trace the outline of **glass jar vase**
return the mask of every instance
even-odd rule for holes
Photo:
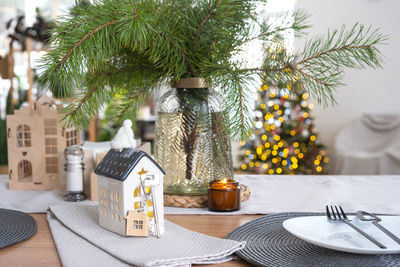
[[[209,181],[233,176],[233,170],[230,137],[225,123],[223,102],[220,96],[213,90],[208,87],[203,79],[195,78],[185,78],[178,81],[173,88],[167,92],[160,98],[157,108],[155,147],[155,159],[162,166],[166,173],[164,180],[164,193],[178,195],[207,195]]]

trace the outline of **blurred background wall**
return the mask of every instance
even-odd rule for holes
[[[381,48],[385,63],[382,69],[376,70],[372,69],[357,71],[347,71],[344,78],[344,85],[339,88],[335,94],[337,101],[337,105],[325,108],[316,104],[312,115],[315,119],[315,125],[320,134],[321,140],[327,147],[329,153],[332,149],[334,139],[342,127],[360,118],[363,113],[384,113],[391,114],[400,113],[400,87],[399,82],[400,74],[399,70],[400,56],[400,0],[338,0],[332,1],[310,0],[297,0],[296,8],[305,9],[312,14],[310,20],[312,27],[309,31],[312,35],[325,33],[327,28],[340,28],[342,24],[352,25],[357,22],[380,29],[382,33],[391,36],[386,45]],[[304,40],[296,40],[296,49],[301,49],[304,44]]]

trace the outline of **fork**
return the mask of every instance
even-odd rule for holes
[[[329,208],[327,204],[326,207],[326,214],[329,221],[331,221],[344,222],[362,235],[373,243],[379,247],[386,250],[386,246],[385,246],[369,235],[353,224],[350,219],[349,220],[346,214],[343,210],[341,206],[331,206]]]

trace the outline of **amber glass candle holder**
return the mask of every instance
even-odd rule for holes
[[[220,180],[214,180],[209,183],[208,196],[208,208],[210,211],[225,212],[236,211],[240,209],[240,189],[238,180],[224,178]]]

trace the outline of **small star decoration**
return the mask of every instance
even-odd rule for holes
[[[140,176],[145,174],[148,172],[144,170],[144,168],[142,168],[142,170],[139,172],[138,173]]]

